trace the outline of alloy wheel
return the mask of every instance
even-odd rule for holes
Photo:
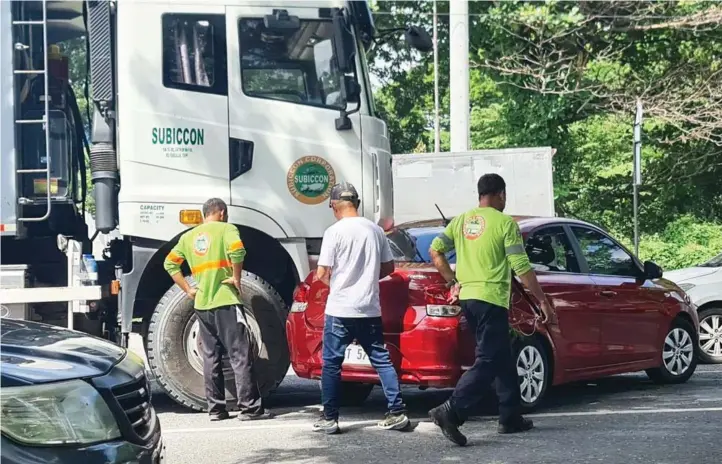
[[[699,331],[700,348],[706,355],[713,357],[718,357],[722,356],[722,316],[716,314],[712,314],[702,319],[700,323],[700,333]]]
[[[679,376],[683,375],[691,366],[694,353],[693,339],[686,330],[679,328],[675,328],[670,331],[665,339],[663,351],[663,360],[666,368],[672,375]]]
[[[524,402],[531,404],[535,403],[540,397],[543,391],[545,379],[545,367],[542,355],[536,347],[531,345],[523,347],[517,358],[517,372],[520,383],[521,396]]]

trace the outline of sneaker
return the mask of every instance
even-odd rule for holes
[[[377,424],[378,427],[384,430],[401,430],[405,429],[410,426],[410,421],[406,414],[402,413],[395,413],[387,412],[383,420],[379,421]]]
[[[313,425],[313,432],[322,432],[328,434],[336,434],[340,431],[337,419],[328,419],[322,414],[319,418]]]
[[[238,415],[238,420],[243,421],[249,421],[264,420],[271,419],[275,417],[273,413],[268,410],[264,410],[262,413],[250,414],[246,414],[242,413]]]
[[[504,423],[499,422],[498,429],[498,434],[508,434],[524,432],[531,430],[534,426],[532,420],[519,416],[519,417],[511,421]]]
[[[429,411],[429,416],[434,423],[436,425],[441,428],[442,432],[446,438],[460,446],[465,446],[467,443],[467,439],[465,435],[460,432],[449,402],[447,401],[440,406]]]
[[[226,411],[223,411],[219,412],[209,413],[209,417],[210,421],[221,421],[229,418],[230,417],[228,412]]]

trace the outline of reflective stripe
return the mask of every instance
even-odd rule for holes
[[[438,239],[442,241],[443,246],[447,249],[453,249],[454,247],[454,243],[453,239],[449,238],[446,234],[442,233],[437,236]]]
[[[184,260],[184,258],[173,251],[171,251],[168,255],[166,259],[171,262],[178,265],[183,264]]]
[[[233,242],[229,245],[228,250],[228,252],[232,252],[240,250],[244,248],[244,243],[240,240]]]
[[[196,266],[191,268],[192,274],[198,274],[206,271],[219,269],[231,267],[232,263],[228,260],[220,260],[216,261],[210,261],[202,263]]]
[[[518,245],[513,245],[506,248],[506,254],[509,255],[524,254],[525,252],[524,246],[520,244],[516,244]]]

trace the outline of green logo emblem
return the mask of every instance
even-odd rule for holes
[[[336,182],[335,174],[331,165],[325,159],[315,156],[307,156],[299,159],[291,166],[287,174],[287,187],[295,199],[302,203],[310,205],[320,204],[329,197],[331,188]]]

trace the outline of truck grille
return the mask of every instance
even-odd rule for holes
[[[126,415],[135,433],[142,439],[147,439],[151,432],[150,425],[152,416],[151,397],[150,386],[144,373],[140,378],[129,383],[112,389],[113,394]]]

